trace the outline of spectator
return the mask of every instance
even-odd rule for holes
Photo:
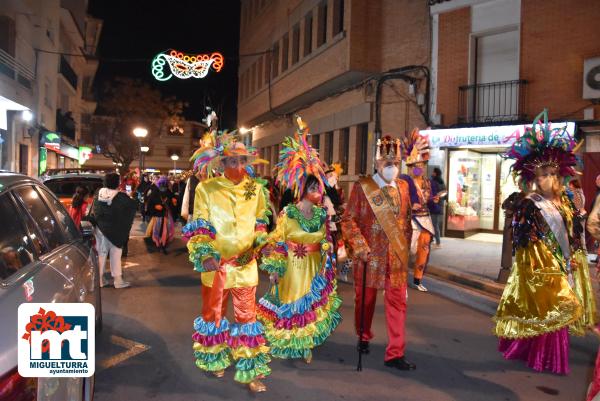
[[[110,256],[110,268],[115,288],[124,288],[129,287],[130,283],[123,280],[121,262],[122,248],[126,242],[135,216],[136,205],[134,200],[118,190],[120,179],[119,175],[115,173],[108,173],[104,179],[104,187],[100,189],[97,196],[94,200],[92,211],[96,226],[95,235],[101,281],[101,288],[109,284],[104,278],[104,274],[107,256]]]
[[[444,206],[444,201],[447,194],[446,186],[442,178],[441,170],[437,167],[435,167],[431,176],[431,197],[428,201],[428,206],[435,232],[434,238],[435,242],[434,247],[441,248],[441,243],[440,239],[441,235],[441,227],[443,218]]]
[[[69,209],[69,214],[75,223],[76,227],[80,230],[80,224],[83,216],[87,215],[87,210],[88,204],[87,200],[88,192],[87,188],[80,186],[78,186],[72,199],[72,203]]]

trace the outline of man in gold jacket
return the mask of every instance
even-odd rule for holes
[[[235,380],[248,385],[252,392],[266,391],[266,386],[259,380],[270,374],[268,350],[263,336],[264,328],[256,319],[255,299],[258,276],[256,257],[258,250],[266,241],[266,229],[270,212],[268,196],[263,184],[247,175],[246,170],[248,159],[255,156],[241,143],[235,141],[222,147],[220,159],[224,175],[204,181],[197,186],[194,204],[193,221],[184,227],[184,236],[189,238],[188,247],[195,270],[201,272],[202,290],[202,313],[194,322],[195,332],[193,336],[196,365],[201,369],[221,378],[232,361],[236,361]],[[227,307],[227,299],[230,294],[233,302],[235,322],[231,323],[224,317]]]

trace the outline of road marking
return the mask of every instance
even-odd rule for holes
[[[123,266],[123,268],[128,268],[132,267],[139,266],[139,263],[131,262],[127,261]]]
[[[110,342],[115,345],[125,348],[127,350],[99,362],[97,371],[99,371],[113,367],[150,349],[151,347],[147,345],[115,335],[110,335]]]

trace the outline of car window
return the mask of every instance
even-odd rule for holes
[[[0,279],[6,279],[33,261],[35,257],[34,248],[30,238],[21,220],[22,214],[18,212],[8,193],[0,195],[0,220],[2,223],[2,230],[0,230]]]
[[[33,186],[24,186],[14,190],[15,195],[20,199],[23,205],[29,212],[40,228],[45,239],[48,247],[42,251],[49,252],[53,250],[57,247],[66,242],[60,225],[41,198],[39,193],[35,190]]]
[[[79,178],[75,177],[73,178],[60,178],[47,180],[43,183],[57,196],[63,198],[67,197],[69,198],[73,196],[78,186],[86,188],[91,197],[97,190],[102,187],[102,180],[97,178]]]
[[[41,193],[50,209],[58,219],[62,226],[66,234],[68,240],[72,240],[76,239],[80,237],[80,233],[75,224],[63,205],[51,194],[45,189],[41,187],[36,187]]]

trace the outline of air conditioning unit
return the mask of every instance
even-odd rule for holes
[[[600,99],[600,57],[597,57],[584,60],[583,77],[583,99]]]

